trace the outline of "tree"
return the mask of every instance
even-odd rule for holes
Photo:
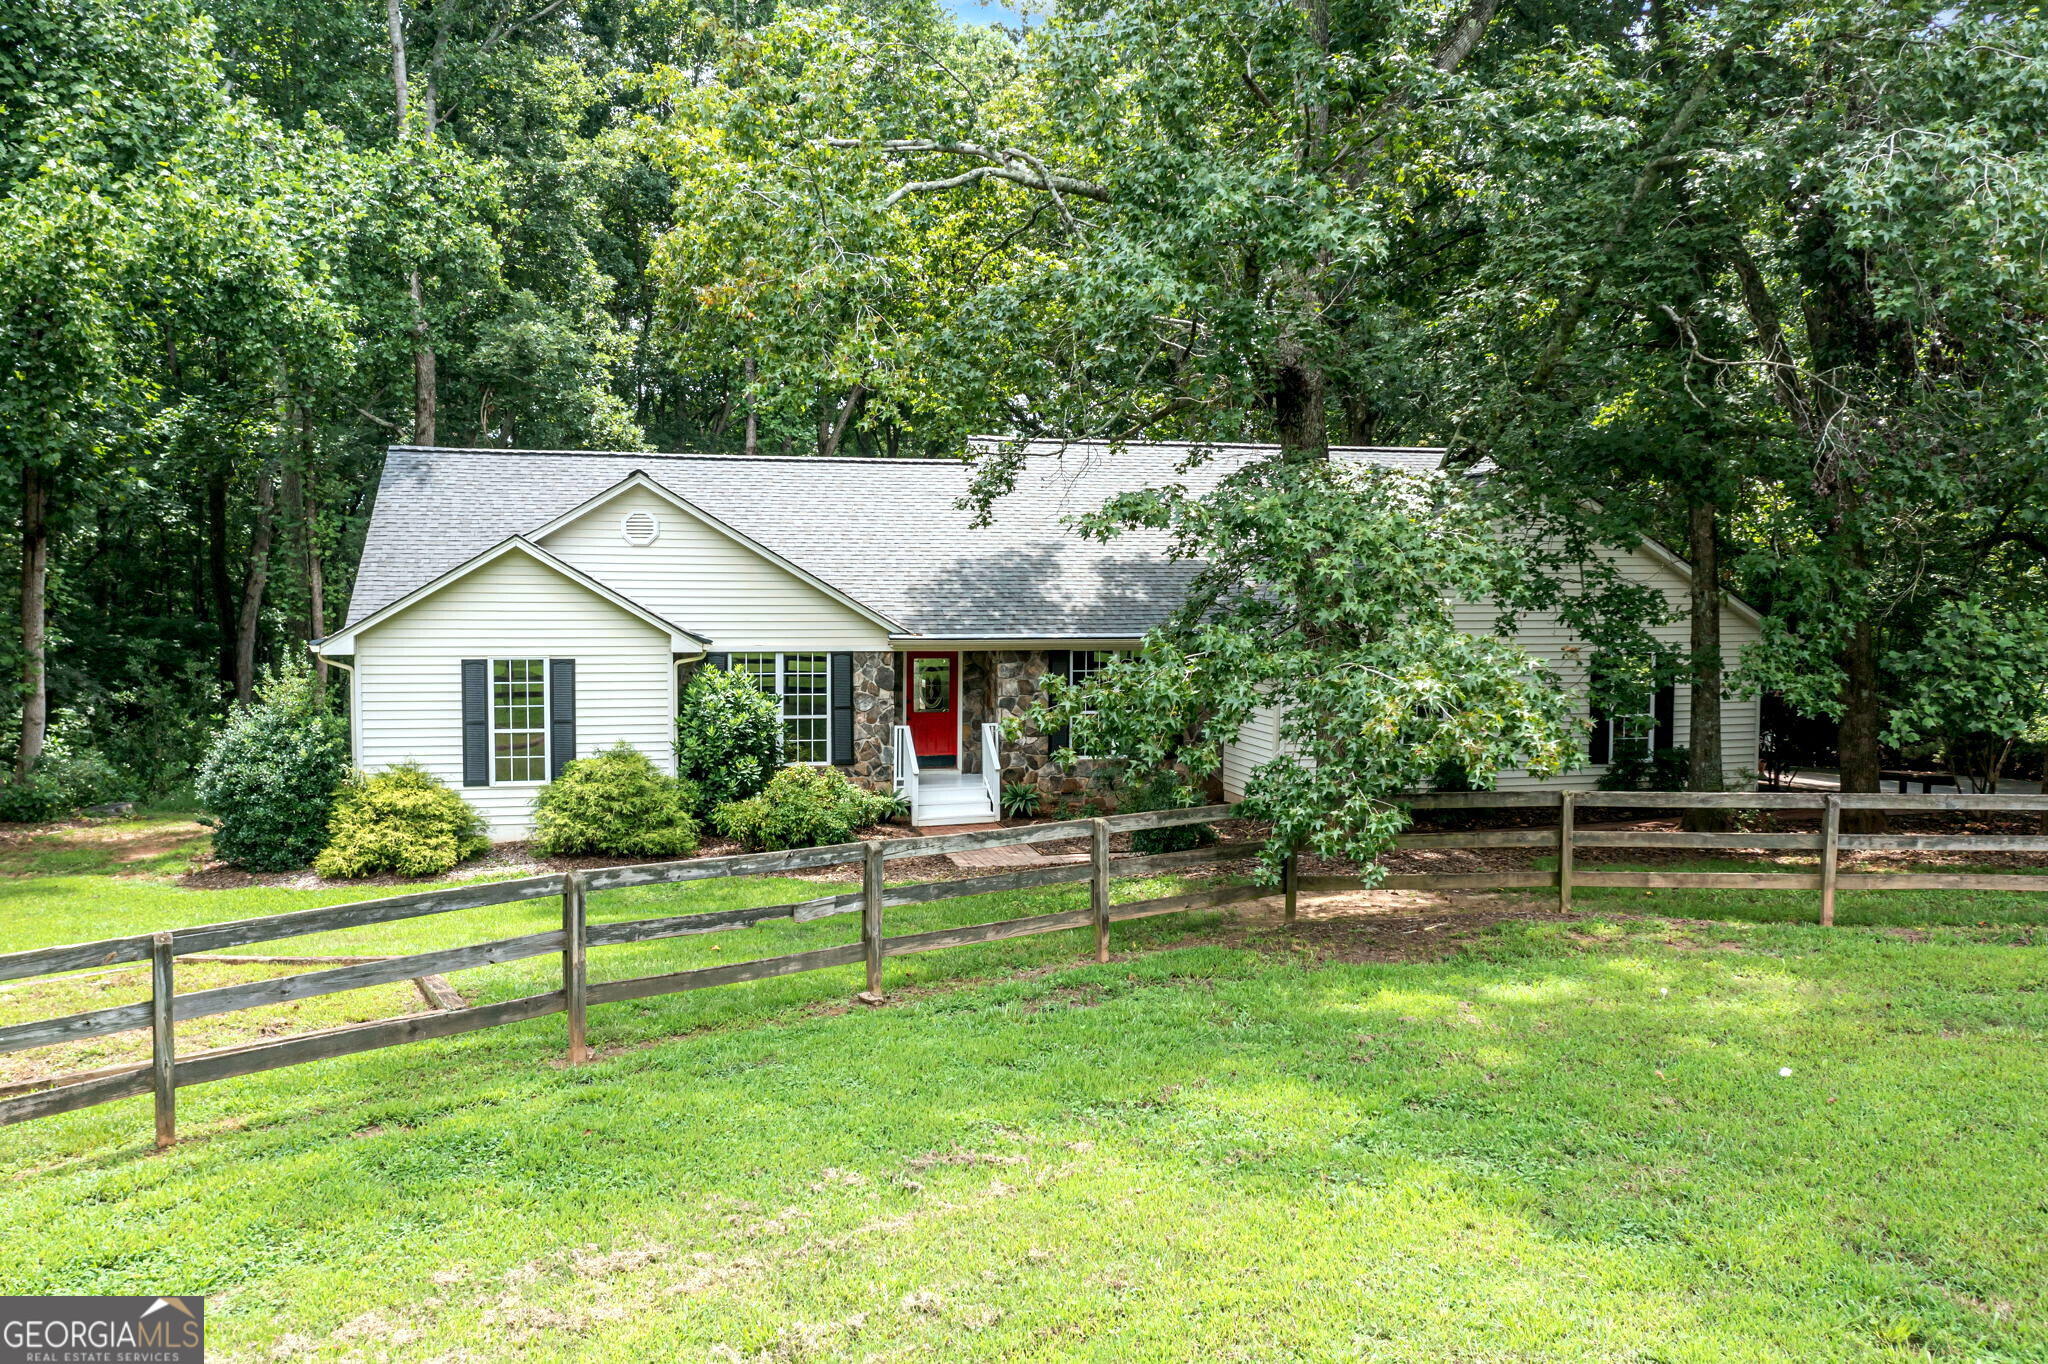
[[[1175,555],[1202,563],[1185,604],[1135,652],[1076,687],[1052,679],[1045,723],[1070,725],[1075,750],[1125,765],[1134,783],[1155,784],[1165,775],[1194,786],[1219,769],[1222,751],[1262,706],[1278,709],[1281,752],[1246,781],[1244,813],[1272,822],[1263,858],[1269,876],[1291,850],[1372,862],[1407,821],[1394,796],[1428,786],[1448,767],[1479,775],[1519,767],[1544,775],[1562,771],[1582,756],[1569,696],[1543,668],[1506,635],[1474,635],[1457,628],[1452,602],[1517,603],[1528,582],[1527,565],[1495,531],[1485,508],[1452,483],[1294,454],[1246,465],[1197,495],[1178,487],[1121,495],[1084,521],[1088,533],[1105,539],[1138,527],[1166,531]]]

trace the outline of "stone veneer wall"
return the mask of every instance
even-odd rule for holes
[[[891,750],[893,728],[901,694],[897,653],[891,652],[856,652],[853,657],[854,729],[853,764],[846,770],[852,779],[872,789],[887,790],[892,785]]]
[[[1027,712],[1038,697],[1048,661],[1044,651],[962,651],[960,700],[963,722],[961,771],[981,771],[980,725]],[[891,789],[893,729],[901,712],[903,689],[899,653],[881,651],[853,653],[854,740],[852,765],[844,769],[850,778],[871,789]],[[1004,745],[1003,782],[1030,781],[1047,797],[1046,813],[1053,813],[1059,801],[1092,799],[1108,808],[1114,799],[1098,765],[1084,757],[1071,772],[1052,762],[1049,739],[1027,723],[1017,743]],[[695,666],[685,666],[679,685],[686,688]]]

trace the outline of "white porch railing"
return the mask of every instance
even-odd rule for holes
[[[892,745],[892,771],[894,788],[910,805],[910,821],[913,826],[918,825],[920,813],[918,758],[910,729],[905,725],[894,726]]]
[[[981,727],[981,761],[983,782],[991,809],[998,821],[1002,818],[1001,794],[1002,766],[1000,752],[1000,725],[996,723],[984,723]]]

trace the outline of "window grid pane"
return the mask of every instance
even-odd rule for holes
[[[492,705],[494,780],[501,782],[538,782],[547,779],[545,662],[543,658],[494,660]]]
[[[829,760],[829,654],[820,653],[791,653],[755,652],[730,654],[729,668],[749,676],[763,693],[779,698],[784,719],[785,760],[790,762],[822,764]]]
[[[821,763],[826,762],[829,737],[828,657],[824,654],[790,654],[783,656],[782,688],[787,756],[794,762]]]

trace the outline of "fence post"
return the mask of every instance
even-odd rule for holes
[[[152,935],[152,1078],[155,1122],[155,1143],[158,1148],[168,1147],[175,1142],[174,968],[173,935],[169,932],[157,932]]]
[[[1560,914],[1571,910],[1573,864],[1574,817],[1576,792],[1566,791],[1560,793],[1560,822],[1558,840],[1558,901]]]
[[[1108,962],[1110,887],[1110,853],[1108,824],[1105,818],[1098,817],[1091,820],[1091,909],[1094,917],[1096,961]]]
[[[882,905],[884,886],[884,844],[878,840],[866,844],[863,868],[863,900],[861,932],[865,956],[867,993],[878,998],[882,995]]]
[[[1282,870],[1282,883],[1284,899],[1284,920],[1291,924],[1296,920],[1298,892],[1298,855],[1291,849],[1284,858]]]
[[[563,987],[569,1039],[568,1060],[570,1064],[583,1064],[588,1058],[586,1023],[587,965],[587,916],[585,891],[576,872],[565,872],[562,892],[564,944],[562,956]]]
[[[1834,925],[1840,817],[1840,798],[1836,794],[1825,797],[1822,834],[1820,923],[1830,927]]]

